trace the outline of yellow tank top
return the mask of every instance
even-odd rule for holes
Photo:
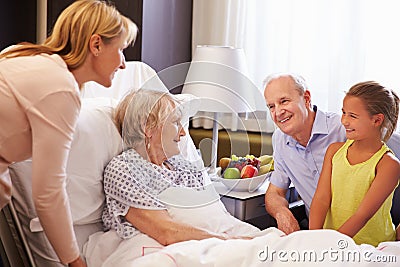
[[[348,149],[354,140],[347,140],[343,146],[337,151],[332,160],[332,170],[331,187],[332,195],[331,206],[327,214],[324,225],[325,229],[337,229],[355,213],[371,185],[375,177],[375,169],[377,164],[386,152],[391,151],[384,143],[380,150],[375,153],[371,158],[364,162],[358,164],[352,165],[347,161],[347,153]],[[353,238],[357,244],[367,243],[376,246],[381,242],[386,241],[393,241],[396,237],[395,229],[391,217],[390,212],[392,204],[393,192],[369,221],[365,225]]]

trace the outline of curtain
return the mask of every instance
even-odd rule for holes
[[[193,20],[192,25],[193,29],[192,40],[192,55],[197,45],[213,45],[230,46],[242,48],[244,43],[244,39],[243,36],[245,32],[246,18],[246,5],[247,0],[193,0]]]
[[[294,72],[303,76],[307,81],[312,97],[312,102],[322,109],[340,113],[344,93],[354,84],[361,81],[374,80],[392,88],[400,94],[400,77],[397,66],[400,61],[400,36],[396,31],[397,25],[400,25],[400,17],[398,13],[400,3],[396,0],[334,0],[250,0],[194,0],[193,9],[192,49],[201,44],[229,45],[243,48],[246,54],[250,78],[261,91],[264,78],[269,74],[277,72]],[[270,131],[274,129],[270,118],[266,115],[263,131]],[[192,125],[210,127],[211,124],[204,124],[204,120]]]
[[[211,45],[230,46],[243,49],[245,41],[246,21],[247,16],[246,11],[248,0],[193,0],[192,53],[193,55],[197,45]],[[274,128],[273,122],[267,122],[270,118],[265,110],[246,114],[219,114],[218,122],[221,128],[236,130],[244,130],[258,132],[272,132]],[[208,112],[199,112],[192,121],[193,127],[202,127],[208,129],[213,128],[213,114]],[[261,98],[256,101],[263,101]]]

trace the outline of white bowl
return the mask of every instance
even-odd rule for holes
[[[268,172],[268,173],[249,178],[232,179],[228,179],[220,177],[220,174],[218,180],[218,181],[222,183],[229,189],[233,191],[255,192],[265,181],[268,177],[269,178],[272,172]]]

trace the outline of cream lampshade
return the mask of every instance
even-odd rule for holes
[[[188,71],[182,93],[192,94],[200,98],[199,111],[214,112],[213,127],[213,140],[210,173],[215,174],[217,157],[218,137],[218,113],[239,113],[252,112],[256,110],[256,97],[260,96],[253,90],[257,90],[252,82],[248,79],[247,75],[248,71],[244,52],[243,49],[224,46],[215,46],[206,45],[197,47]]]

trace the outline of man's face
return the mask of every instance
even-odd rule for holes
[[[264,94],[267,106],[269,109],[271,117],[274,122],[284,133],[294,137],[303,131],[307,126],[306,122],[308,117],[308,108],[310,105],[310,94],[307,90],[304,95],[300,95],[300,91],[296,87],[294,81],[289,77],[280,77],[270,82],[265,89]]]

